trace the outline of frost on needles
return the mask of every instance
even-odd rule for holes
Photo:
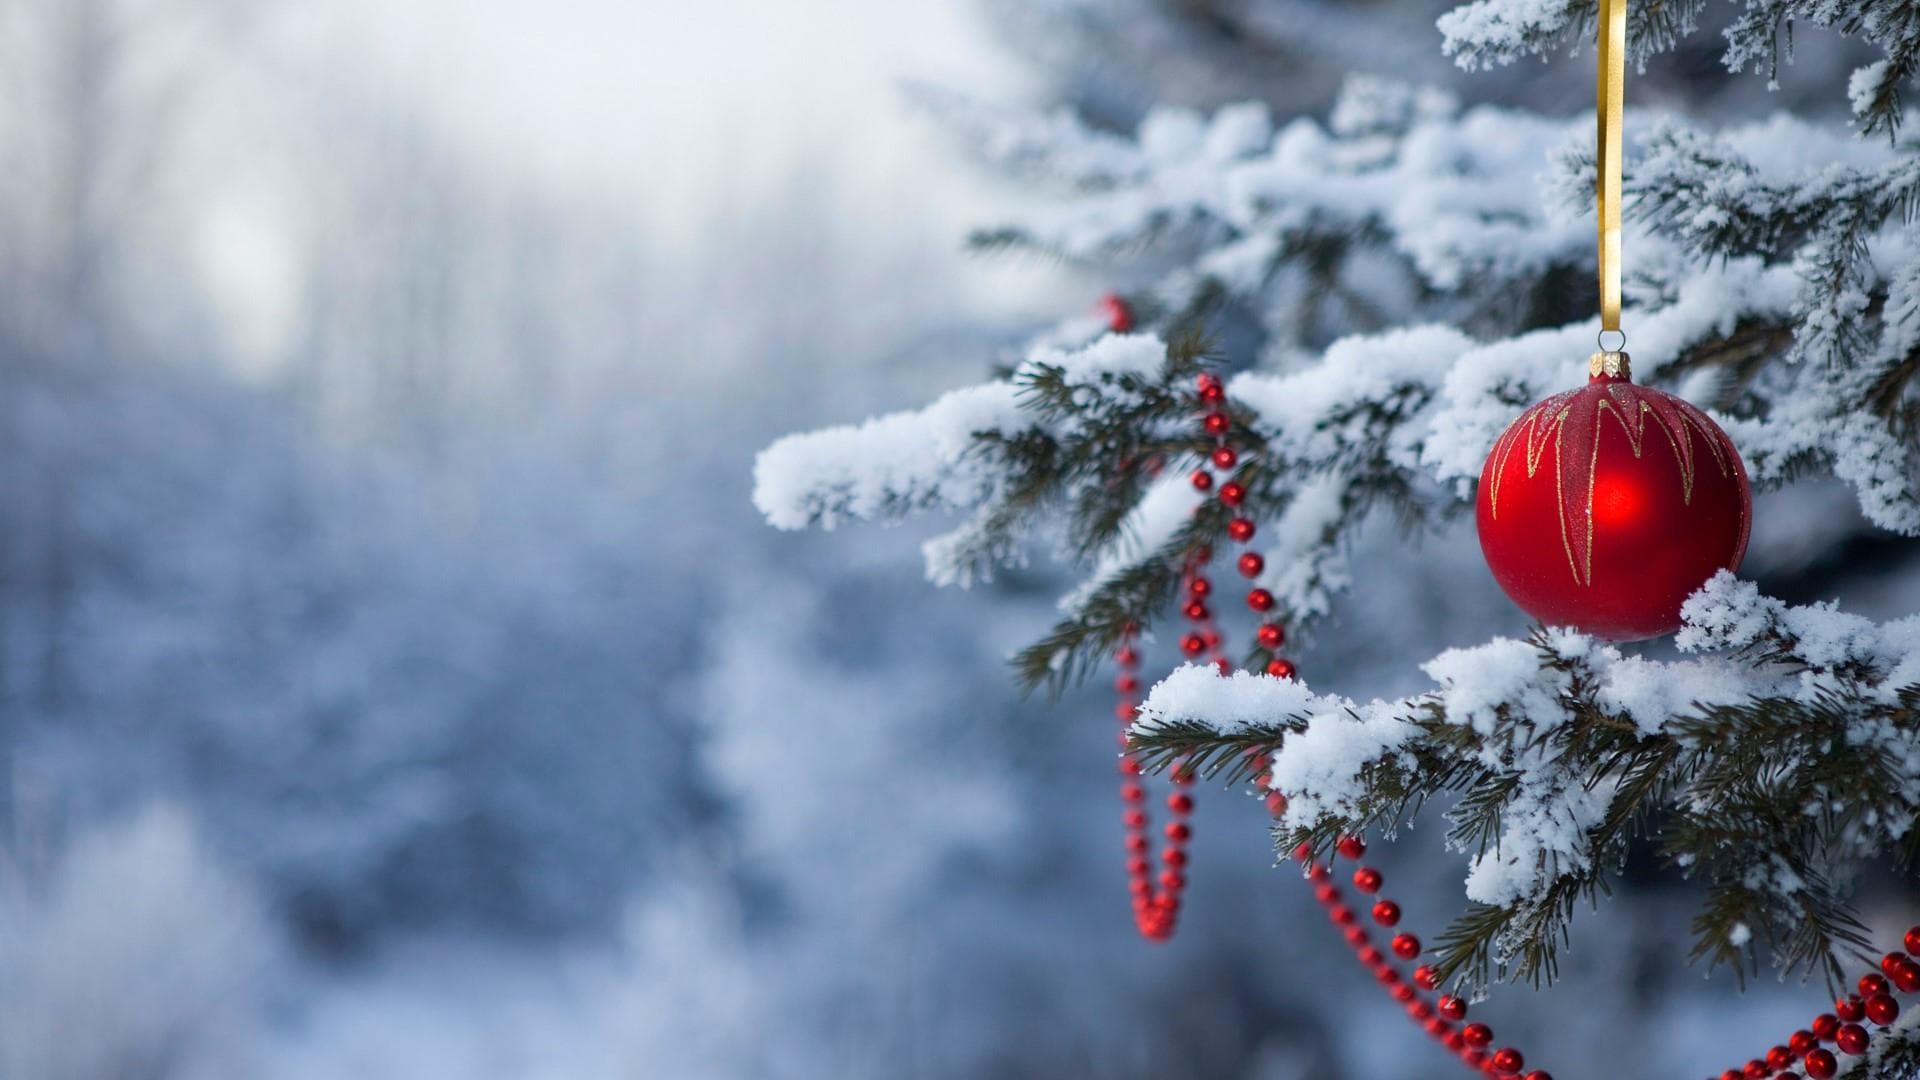
[[[1170,619],[1182,560],[1199,544],[1225,551],[1226,512],[1187,488],[1186,474],[1208,450],[1192,385],[1219,327],[1255,327],[1258,345],[1232,357],[1226,407],[1270,588],[1295,638],[1338,609],[1355,576],[1345,556],[1358,526],[1385,511],[1420,529],[1468,510],[1487,447],[1522,407],[1571,383],[1594,344],[1591,121],[1459,104],[1434,92],[1356,78],[1326,118],[1274,119],[1264,105],[1153,110],[1131,135],[1096,129],[1065,113],[1029,114],[922,88],[914,96],[985,163],[1053,194],[1047,205],[977,230],[975,247],[1040,251],[1127,283],[1141,332],[1119,336],[1080,316],[1045,330],[1004,374],[915,410],[781,440],[760,455],[755,499],[783,529],[952,513],[957,527],[924,547],[930,581],[964,585],[1046,549],[1078,569],[1053,628],[1015,659],[1023,683],[1059,686],[1090,671],[1128,631]],[[1633,838],[1647,836],[1711,890],[1695,927],[1701,957],[1745,969],[1761,947],[1788,969],[1827,970],[1863,938],[1844,896],[1855,865],[1909,854],[1920,791],[1915,622],[1877,625],[1824,608],[1787,608],[1723,577],[1688,604],[1684,662],[1653,662],[1560,630],[1448,652],[1427,662],[1428,694],[1367,704],[1313,694],[1304,683],[1185,669],[1155,690],[1138,735],[1157,764],[1189,756],[1228,776],[1248,770],[1246,750],[1271,752],[1275,781],[1294,800],[1276,838],[1283,851],[1364,826],[1390,830],[1439,795],[1467,864],[1469,910],[1441,943],[1444,965],[1463,980],[1551,977],[1573,904],[1602,890]],[[1826,474],[1848,483],[1873,525],[1920,535],[1913,381],[1920,370],[1919,153],[1891,133],[1920,42],[1912,5],[1768,2],[1751,4],[1727,35],[1727,62],[1770,69],[1791,19],[1827,25],[1880,47],[1885,58],[1853,78],[1856,131],[1782,116],[1716,130],[1637,114],[1628,145],[1629,345],[1639,381],[1668,386],[1712,412],[1738,445],[1760,490]],[[1470,66],[1562,49],[1590,29],[1593,4],[1481,0],[1442,20],[1448,48]],[[1643,58],[1689,32],[1698,3],[1635,8],[1630,43]]]

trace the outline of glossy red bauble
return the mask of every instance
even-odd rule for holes
[[[1586,386],[1550,397],[1522,413],[1495,442],[1484,467],[1478,493],[1477,522],[1482,550],[1498,584],[1519,607],[1548,625],[1570,626],[1609,640],[1637,640],[1672,632],[1679,627],[1681,602],[1719,569],[1737,569],[1746,550],[1751,518],[1751,494],[1745,467],[1726,433],[1705,413],[1675,396],[1633,384],[1617,362],[1618,375],[1599,370]]]

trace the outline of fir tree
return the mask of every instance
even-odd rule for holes
[[[913,411],[781,440],[760,457],[755,500],[774,526],[796,528],[951,511],[965,520],[924,547],[930,580],[966,585],[1049,544],[1086,570],[1053,629],[1014,660],[1022,684],[1057,689],[1087,675],[1128,635],[1169,625],[1183,563],[1199,546],[1226,546],[1227,512],[1186,483],[1211,444],[1196,431],[1195,373],[1223,368],[1246,516],[1261,522],[1265,585],[1297,641],[1364,584],[1348,553],[1364,522],[1388,514],[1420,533],[1468,510],[1488,446],[1522,407],[1574,381],[1593,342],[1592,116],[1545,117],[1370,78],[1352,78],[1326,115],[1276,121],[1268,104],[1154,109],[1129,133],[919,87],[914,96],[987,163],[1058,194],[1048,208],[976,231],[978,249],[1037,251],[1126,279],[1137,330],[1114,334],[1099,318],[1072,317],[1049,329],[997,377]],[[1365,701],[1314,692],[1302,681],[1188,666],[1154,688],[1134,727],[1133,749],[1153,769],[1181,761],[1223,782],[1261,772],[1291,800],[1273,835],[1281,854],[1442,814],[1450,844],[1468,858],[1467,908],[1437,944],[1435,966],[1467,992],[1501,979],[1550,983],[1577,904],[1604,897],[1635,846],[1653,845],[1674,873],[1703,883],[1693,956],[1745,975],[1766,964],[1840,984],[1878,953],[1848,899],[1862,866],[1907,866],[1920,833],[1920,619],[1879,623],[1823,605],[1790,606],[1724,574],[1688,601],[1676,659],[1549,627],[1432,657],[1425,693]],[[1894,536],[1920,535],[1915,379],[1920,373],[1920,251],[1911,225],[1920,191],[1920,154],[1903,129],[1901,94],[1920,66],[1920,15],[1909,4],[1753,2],[1725,29],[1724,64],[1777,78],[1796,23],[1824,27],[1879,51],[1844,87],[1851,123],[1778,118],[1705,128],[1683,117],[1633,114],[1628,167],[1630,341],[1638,376],[1708,407],[1733,438],[1762,492],[1828,475],[1850,486],[1867,521]],[[1595,4],[1477,0],[1440,17],[1445,51],[1468,69],[1563,54],[1592,31]],[[1693,34],[1704,4],[1636,5],[1629,26],[1630,55],[1648,66]],[[1889,1030],[1854,1076],[1913,1076],[1920,1038]]]

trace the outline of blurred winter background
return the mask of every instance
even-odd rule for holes
[[[778,434],[910,405],[982,375],[1025,335],[1122,285],[1065,265],[963,254],[965,230],[1038,195],[982,173],[899,92],[912,79],[1012,104],[1059,105],[1128,129],[1154,104],[1204,107],[1254,96],[1283,116],[1323,111],[1349,72],[1374,72],[1567,115],[1590,106],[1587,58],[1463,76],[1439,54],[1435,0],[521,0],[0,0],[0,1044],[6,1080],[784,1077],[1417,1077],[1451,1068],[1348,963],[1298,883],[1272,866],[1260,808],[1239,792],[1203,792],[1190,914],[1170,947],[1136,940],[1123,893],[1108,700],[1020,701],[1003,660],[1045,626],[1067,577],[1046,565],[967,592],[925,586],[914,529],[790,536],[765,528],[748,502],[752,454]],[[1683,962],[1689,894],[1645,875],[1578,940],[1567,986],[1540,998],[1515,989],[1483,1008],[1560,1078],[1701,1073],[1812,1014],[1821,989],[1761,982],[1745,1004]],[[1432,652],[1519,625],[1482,571],[1468,531],[1407,547],[1383,532],[1349,611],[1301,660],[1318,684],[1360,695],[1407,691]],[[1846,495],[1812,491],[1764,517],[1752,568],[1789,600],[1838,594],[1875,617],[1920,607],[1920,575],[1876,559]],[[1711,117],[1842,107],[1845,58],[1809,39],[1784,90],[1720,72],[1710,27],[1635,87],[1642,100]],[[1459,902],[1459,864],[1416,830],[1382,862],[1432,930]]]

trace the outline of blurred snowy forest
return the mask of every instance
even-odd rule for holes
[[[900,407],[980,376],[1025,336],[1118,285],[1067,266],[963,253],[966,230],[1036,195],[983,175],[897,91],[908,79],[1132,128],[1152,105],[1265,100],[1279,117],[1324,112],[1347,75],[1374,73],[1570,117],[1590,105],[1584,60],[1460,74],[1440,52],[1433,0],[880,0],[508,3],[227,0],[0,0],[0,499],[0,1075],[10,1080],[1026,1076],[1395,1078],[1447,1067],[1355,971],[1290,876],[1273,871],[1260,807],[1237,793],[1202,791],[1190,913],[1172,946],[1137,943],[1122,894],[1109,704],[1098,691],[1021,701],[1004,661],[1047,624],[1064,578],[1043,565],[961,593],[922,582],[915,529],[801,538],[766,530],[747,498],[752,454],[778,434]],[[1503,1030],[1551,1053],[1560,1079],[1705,1070],[1751,1031],[1793,1026],[1819,1002],[1818,987],[1761,985],[1742,1002],[1677,962],[1686,902],[1648,887],[1596,920],[1561,987],[1582,1009],[1495,998]],[[1459,529],[1410,557],[1390,530],[1355,555],[1372,580],[1301,661],[1332,690],[1404,692],[1415,659],[1517,624]],[[1864,527],[1845,492],[1816,488],[1762,513],[1748,570],[1786,600],[1833,596],[1876,618],[1920,608],[1920,567]],[[1707,28],[1635,83],[1637,101],[1706,117],[1843,116],[1852,53],[1807,32],[1779,90],[1722,69]],[[1414,836],[1385,858],[1411,907],[1456,903],[1455,870]]]

